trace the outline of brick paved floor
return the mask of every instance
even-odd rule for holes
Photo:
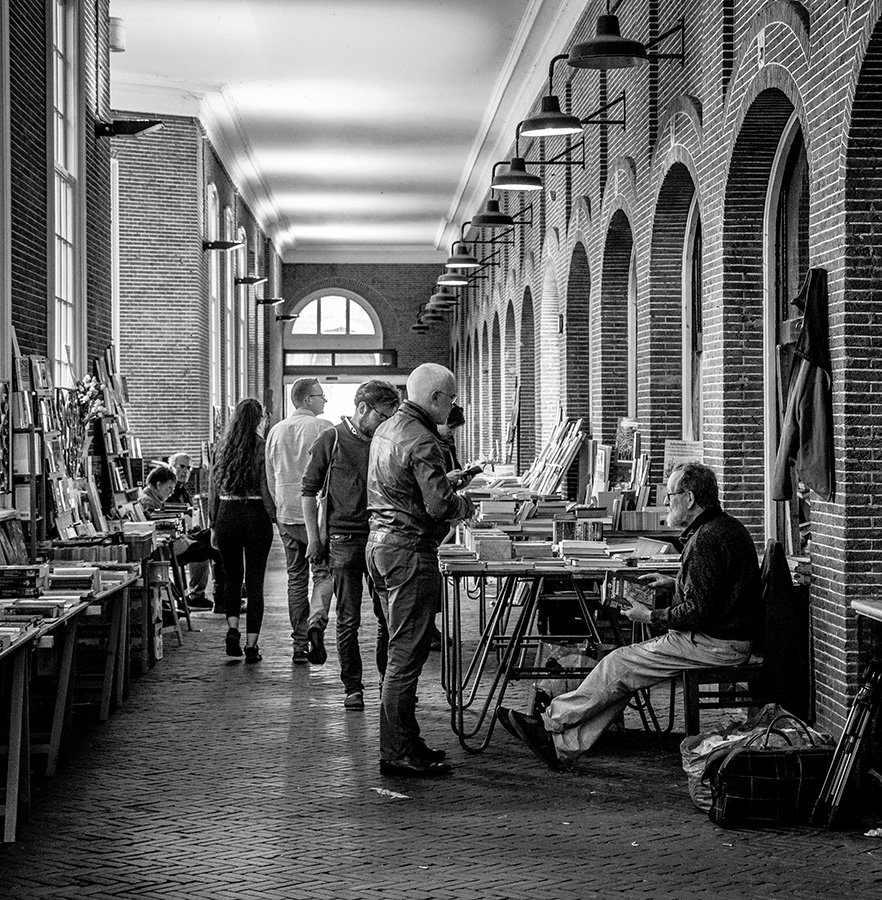
[[[426,782],[381,778],[377,765],[377,683],[372,672],[363,713],[344,711],[333,647],[326,667],[294,667],[290,661],[282,553],[277,541],[267,582],[269,606],[262,642],[265,660],[254,668],[227,661],[222,652],[223,620],[206,612],[193,618],[201,629],[134,685],[131,698],[108,722],[82,733],[66,756],[58,778],[38,784],[32,814],[17,843],[0,848],[0,897],[15,900],[34,898],[180,900],[295,900],[399,898],[532,900],[605,897],[688,898],[879,898],[882,894],[882,840],[862,836],[871,821],[849,831],[724,831],[691,806],[675,741],[665,750],[636,728],[607,736],[571,775],[552,774],[500,729],[486,753],[469,756],[453,741],[438,680],[438,655],[434,653],[421,687],[419,714],[430,744],[447,747],[457,771],[448,779]]]

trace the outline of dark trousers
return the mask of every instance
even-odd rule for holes
[[[264,579],[267,561],[273,538],[273,528],[272,523],[261,500],[221,500],[214,528],[215,539],[221,554],[225,576],[224,590],[223,594],[226,617],[240,617],[243,580],[248,594],[247,633],[259,633],[264,613]]]
[[[219,551],[210,545],[210,531],[206,529],[196,535],[189,535],[192,542],[182,553],[178,554],[178,562],[183,565],[211,561],[216,603],[223,594],[225,577],[221,555]],[[205,581],[201,586],[202,593],[204,597]],[[195,586],[191,580],[190,589],[195,591]]]
[[[358,638],[361,621],[362,600],[365,581],[372,599],[374,611],[377,619],[376,665],[382,677],[385,673],[388,654],[388,630],[380,599],[368,570],[366,556],[367,535],[331,533],[329,539],[329,566],[332,574],[337,616],[337,647],[341,670],[341,679],[347,694],[365,690],[362,680],[363,670]]]
[[[389,631],[388,661],[383,686],[380,722],[380,759],[393,761],[412,754],[420,739],[420,730],[415,713],[418,680],[431,648],[431,627],[441,580],[436,553],[423,553],[369,540],[367,548],[368,569],[380,596]]]

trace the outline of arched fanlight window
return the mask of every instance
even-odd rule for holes
[[[376,335],[376,325],[365,305],[353,296],[334,293],[328,293],[317,297],[309,302],[301,309],[292,329],[294,335],[352,336]]]

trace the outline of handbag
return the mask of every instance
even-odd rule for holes
[[[322,546],[326,548],[328,544],[329,503],[329,487],[332,467],[338,444],[339,433],[335,427],[334,432],[334,439],[322,488],[317,497],[317,520],[319,540]]]
[[[724,749],[709,758],[703,780],[710,782],[712,801],[709,816],[714,823],[724,827],[793,825],[808,822],[831,762],[834,748],[818,744],[805,724],[795,716],[787,714],[775,717],[763,734],[755,736],[745,744],[730,750]],[[794,722],[798,732],[807,738],[807,743],[797,747],[777,725],[785,719]],[[773,733],[784,740],[783,746],[768,746]]]

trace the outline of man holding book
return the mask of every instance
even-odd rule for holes
[[[500,706],[498,717],[504,727],[554,770],[571,763],[592,746],[611,723],[623,713],[632,693],[678,675],[688,669],[742,664],[750,657],[751,645],[761,613],[761,587],[756,547],[745,526],[720,508],[716,475],[711,468],[695,461],[676,466],[667,482],[668,525],[685,528],[680,538],[684,546],[680,570],[676,579],[660,574],[646,574],[642,580],[662,593],[673,594],[669,608],[651,609],[638,601],[622,611],[631,621],[649,624],[666,632],[647,641],[618,648],[604,656],[576,690],[555,697],[539,718]]]
[[[407,399],[396,414],[377,429],[371,445],[368,475],[368,507],[371,514],[367,556],[369,571],[381,598],[389,630],[389,656],[383,685],[380,724],[380,769],[382,774],[423,777],[446,774],[452,768],[443,761],[445,752],[427,747],[421,736],[415,713],[418,679],[430,652],[432,622],[441,585],[437,550],[452,520],[470,518],[475,509],[470,499],[456,493],[448,477],[437,426],[446,422],[457,397],[454,374],[443,366],[427,363],[416,367],[407,380]]]
[[[332,575],[337,617],[337,648],[345,693],[344,708],[351,710],[364,709],[363,670],[358,638],[365,581],[370,593],[377,622],[376,662],[381,678],[385,675],[388,641],[388,631],[379,596],[368,573],[365,554],[369,531],[367,503],[367,474],[371,441],[378,426],[396,413],[401,398],[396,387],[388,382],[373,380],[361,385],[355,393],[355,411],[351,417],[343,417],[339,424],[322,432],[312,445],[302,481],[302,507],[308,539],[306,555],[312,564],[327,561]],[[324,632],[327,626],[331,597],[326,593],[312,596],[307,632],[309,662],[320,665],[325,662]],[[317,496],[325,492],[327,532],[325,544],[319,531]]]

